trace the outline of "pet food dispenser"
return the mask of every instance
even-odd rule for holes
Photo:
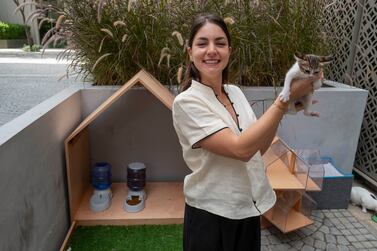
[[[146,194],[144,189],[145,185],[146,172],[146,168],[144,164],[140,162],[132,162],[127,167],[127,185],[129,190],[128,195],[124,204],[124,209],[128,212],[138,212],[144,209],[145,205]]]
[[[111,164],[104,162],[99,162],[94,165],[91,171],[92,184],[94,188],[94,192],[90,199],[90,209],[94,212],[100,212],[105,210],[110,207],[112,195],[111,188]]]

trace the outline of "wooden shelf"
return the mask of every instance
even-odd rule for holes
[[[145,202],[145,209],[137,213],[128,213],[122,207],[127,196],[128,190],[126,183],[113,183],[111,188],[112,190],[113,196],[110,208],[102,212],[91,212],[89,205],[89,200],[93,193],[93,189],[90,185],[85,193],[78,210],[74,218],[75,221],[78,221],[79,225],[129,225],[152,224],[179,224],[183,223],[184,205],[185,205],[183,193],[183,182],[147,182],[146,187],[147,198]]]
[[[267,167],[266,173],[268,177],[270,183],[273,189],[280,190],[304,190],[305,186],[301,183],[300,182],[297,177],[290,172],[286,165],[282,160],[278,159],[277,160],[273,162],[270,166]]]
[[[281,213],[274,213],[273,208],[267,212],[262,216],[266,218],[266,219],[274,225],[281,231],[284,233],[290,232],[300,228],[304,227],[313,223],[313,221],[304,215],[302,213],[295,210],[290,210],[286,215]]]

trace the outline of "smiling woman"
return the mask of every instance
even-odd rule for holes
[[[200,76],[202,83],[209,85],[213,85],[217,82],[222,82],[222,74],[223,70],[227,67],[229,61],[231,50],[228,40],[225,34],[221,28],[217,25],[209,23],[200,29],[196,35],[192,45],[188,49],[189,56],[192,63],[196,66],[197,70],[201,73]],[[221,93],[220,90],[215,91],[218,95]]]
[[[221,17],[211,14],[203,14],[198,16],[193,23],[188,44],[188,61],[185,79],[181,87],[182,92],[175,98],[173,105],[173,123],[181,145],[185,162],[192,171],[184,180],[184,193],[186,203],[184,221],[184,250],[260,250],[260,216],[274,205],[276,197],[266,177],[262,156],[271,143],[275,135],[278,126],[289,104],[277,99],[258,121],[255,115],[242,91],[236,86],[227,84],[228,66],[231,53],[231,39],[226,25]],[[292,81],[291,97],[294,99],[307,94],[312,90],[312,80]]]

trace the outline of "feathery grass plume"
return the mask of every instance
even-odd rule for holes
[[[44,54],[45,50],[48,46],[50,44],[60,37],[58,34],[55,34],[51,36],[43,45],[42,51],[42,55]]]
[[[60,15],[58,18],[55,26],[56,30],[59,30],[61,26],[61,24],[63,20],[65,17],[64,15]]]
[[[190,40],[186,39],[183,47],[183,53],[186,53],[187,49],[189,46],[188,47],[189,41]]]
[[[105,58],[113,54],[111,53],[108,53],[104,54],[96,60],[96,61],[91,69],[91,72],[93,72],[100,61]]]
[[[125,33],[122,37],[122,40],[120,41],[125,42],[126,40],[128,35],[126,34]]]
[[[166,56],[167,60],[167,68],[170,68],[170,62],[171,54],[167,54]]]
[[[105,28],[101,28],[101,32],[102,31],[106,33],[111,37],[113,38],[114,37],[112,32],[108,29]]]
[[[233,18],[231,17],[226,17],[225,19],[224,17],[224,22],[229,25],[233,25],[235,22]]]
[[[53,27],[46,32],[46,33],[42,39],[41,44],[44,45],[46,41],[47,41],[49,37],[53,35],[56,30],[55,26]]]
[[[126,26],[126,25],[123,21],[119,20],[117,21],[116,20],[113,24],[114,28],[115,27],[119,26],[117,25]]]
[[[176,38],[177,38],[180,45],[182,46],[184,45],[184,41],[180,32],[176,31],[175,30],[172,34],[172,36],[176,36]]]
[[[184,67],[180,66],[177,72],[177,82],[180,84],[182,80],[183,68]]]
[[[169,55],[168,62],[169,65],[170,61],[169,63],[170,57],[170,49],[167,47],[165,47],[161,50],[160,57],[158,64],[158,66],[159,68],[161,64],[163,60],[163,59]]]
[[[129,13],[130,11],[136,9],[137,0],[129,0],[128,2],[128,6],[127,9]]]
[[[38,18],[42,16],[43,14],[44,16],[44,12],[45,10],[38,9],[30,13],[27,17],[25,21],[25,23],[30,23],[28,22],[32,23],[36,17],[37,18]]]
[[[104,6],[104,4],[106,0],[99,0],[97,10],[97,19],[98,23],[101,23],[102,14]]]
[[[64,36],[57,34],[56,33],[54,40],[53,45],[55,48],[58,42],[59,41],[65,38]]]
[[[38,27],[40,30],[44,22],[49,21],[47,22],[51,23],[55,21],[55,19],[52,19],[47,17],[42,19],[41,20],[38,25]]]
[[[34,5],[38,6],[39,4],[39,3],[32,1],[29,1],[22,3],[14,10],[13,15],[15,15],[19,10],[27,5]]]
[[[98,51],[98,53],[100,53],[102,49],[103,43],[107,36],[106,37],[105,35],[101,41]]]

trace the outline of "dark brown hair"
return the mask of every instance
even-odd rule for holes
[[[231,46],[231,40],[229,32],[227,28],[226,24],[222,18],[218,15],[205,13],[206,14],[201,14],[196,17],[192,23],[190,35],[187,46],[192,48],[193,41],[195,36],[201,27],[202,27],[208,22],[217,25],[222,29],[226,36],[228,41],[228,45]],[[187,56],[186,69],[185,77],[180,87],[180,91],[184,91],[191,86],[191,80],[201,81],[200,73],[195,66],[191,61],[188,54]],[[228,82],[228,64],[222,72],[222,83]]]

